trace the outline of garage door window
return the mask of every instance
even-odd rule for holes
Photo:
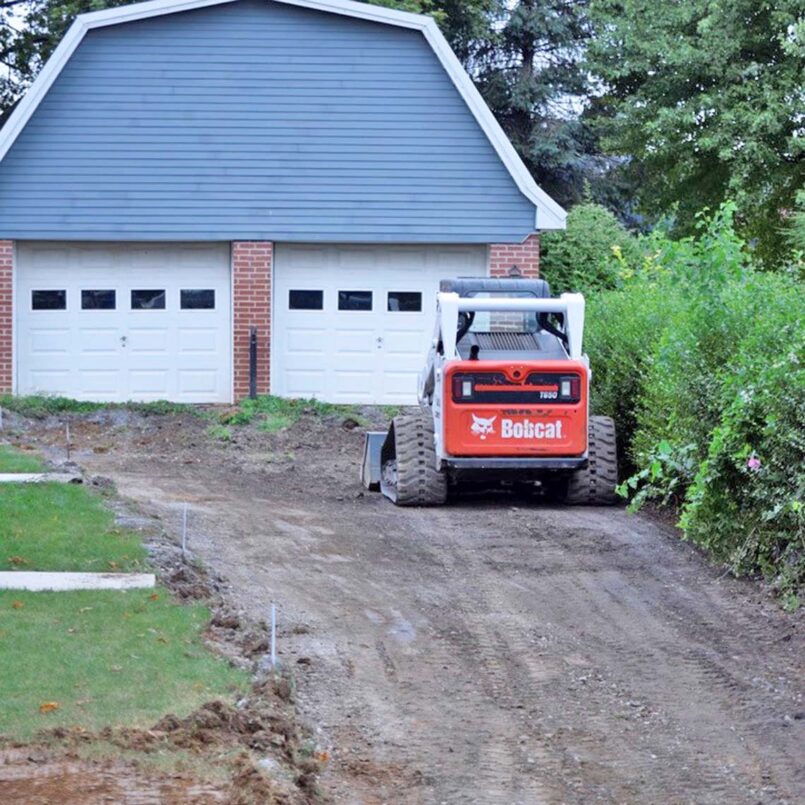
[[[165,309],[165,299],[166,301],[165,290],[131,290],[131,310],[150,310]]]
[[[388,292],[387,308],[389,312],[422,312],[422,294],[419,292]]]
[[[115,290],[81,290],[81,306],[82,310],[112,310],[116,309],[116,294]]]
[[[66,290],[32,290],[32,310],[66,310]]]
[[[214,289],[182,289],[180,293],[180,303],[181,309],[191,309],[195,310],[202,309],[215,309],[215,293]]]
[[[289,310],[314,310],[318,311],[323,310],[323,290],[289,290]]]
[[[338,291],[338,309],[341,311],[372,311],[372,291]]]

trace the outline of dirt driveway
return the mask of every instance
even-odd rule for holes
[[[438,510],[401,510],[361,489],[356,474],[363,435],[335,419],[302,421],[281,435],[241,431],[229,445],[212,442],[198,418],[178,416],[117,421],[100,417],[73,425],[77,460],[91,472],[113,477],[121,492],[177,530],[182,502],[189,501],[192,549],[230,580],[239,607],[262,618],[272,600],[280,605],[280,657],[296,676],[300,706],[333,756],[323,780],[337,801],[346,803],[731,802],[793,802],[805,800],[805,693],[801,617],[782,614],[757,586],[728,579],[656,522],[615,510],[554,508],[504,497],[468,498]]]

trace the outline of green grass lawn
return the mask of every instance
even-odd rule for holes
[[[105,403],[82,401],[64,397],[35,395],[27,396],[19,396],[8,394],[0,394],[0,406],[7,409],[32,418],[43,418],[51,415],[68,414],[83,414],[106,410],[129,410],[147,415],[161,415],[181,413],[193,413],[198,410],[195,406],[170,402],[162,400],[150,402]]]
[[[0,569],[82,571],[135,570],[143,566],[146,555],[138,535],[115,526],[113,514],[106,508],[98,495],[80,485],[53,484],[0,484]]]
[[[0,473],[27,473],[38,472],[43,469],[43,464],[39,457],[34,454],[24,453],[9,446],[0,444]]]
[[[167,590],[31,592],[0,591],[0,737],[26,741],[40,730],[60,726],[76,726],[94,730],[106,726],[149,726],[169,712],[182,717],[209,699],[230,697],[248,687],[248,676],[204,647],[202,635],[210,617],[206,607],[181,605],[172,600]],[[25,570],[101,571],[143,569],[147,555],[138,534],[116,526],[114,517],[99,494],[81,485],[49,484],[0,485],[0,569]],[[35,457],[2,448],[0,471],[40,468]]]
[[[78,726],[90,729],[119,725],[148,727],[168,712],[184,717],[205,701],[247,689],[248,677],[205,649],[200,636],[210,616],[205,607],[179,605],[171,601],[167,591],[119,591],[57,593],[0,591],[0,656],[3,662],[0,677],[0,736],[25,740],[40,730],[60,726]]]
[[[218,417],[219,425],[210,427],[210,436],[228,441],[232,435],[230,426],[245,425],[255,423],[259,429],[272,433],[283,430],[291,426],[306,413],[321,417],[336,414],[353,417],[361,424],[366,424],[365,419],[359,415],[357,406],[326,403],[315,399],[289,399],[268,395],[241,401],[236,411],[228,411]]]

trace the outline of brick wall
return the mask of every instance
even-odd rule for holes
[[[237,402],[249,395],[249,357],[250,327],[256,327],[258,340],[257,394],[267,394],[270,389],[270,345],[271,287],[273,246],[271,242],[244,242],[232,242],[233,324],[233,375],[234,397]]]
[[[519,276],[511,272],[515,265],[519,271],[519,275],[525,278],[539,278],[539,259],[540,253],[539,234],[533,233],[523,244],[491,244],[489,252],[489,271],[490,277],[498,277]]]
[[[6,240],[0,240],[0,392],[11,392],[13,384],[13,312],[12,287],[14,242]]]

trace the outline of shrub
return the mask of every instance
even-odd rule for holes
[[[593,367],[593,408],[616,418],[627,464],[634,473],[621,489],[638,506],[650,499],[679,507],[684,535],[727,562],[736,573],[760,572],[773,579],[792,607],[805,572],[805,540],[802,501],[805,490],[805,337],[802,325],[805,303],[801,285],[793,275],[756,271],[732,225],[735,208],[727,204],[711,217],[701,216],[698,237],[671,242],[659,234],[642,240],[645,260],[621,288],[591,299],[587,347]]]
[[[568,214],[566,231],[545,232],[541,237],[541,249],[540,262],[542,276],[550,282],[554,294],[568,291],[587,292],[615,288],[619,283],[623,265],[639,262],[639,250],[636,239],[620,224],[614,215],[602,206],[592,203],[584,203],[574,207]]]
[[[592,369],[591,402],[593,410],[613,417],[616,423],[622,471],[635,469],[631,457],[631,445],[637,426],[637,414],[640,400],[654,357],[651,344],[663,327],[668,309],[674,306],[666,294],[661,293],[654,282],[638,282],[626,289],[591,296],[587,301],[586,350],[590,356]]]
[[[746,350],[724,391],[725,410],[710,439],[707,453],[689,489],[682,514],[681,525],[688,537],[728,562],[736,573],[751,573],[758,569],[783,592],[785,603],[790,609],[798,605],[797,592],[805,579],[805,432],[802,427],[805,422],[805,348],[800,330],[798,342],[771,360],[760,351]],[[793,327],[783,327],[793,336]]]

